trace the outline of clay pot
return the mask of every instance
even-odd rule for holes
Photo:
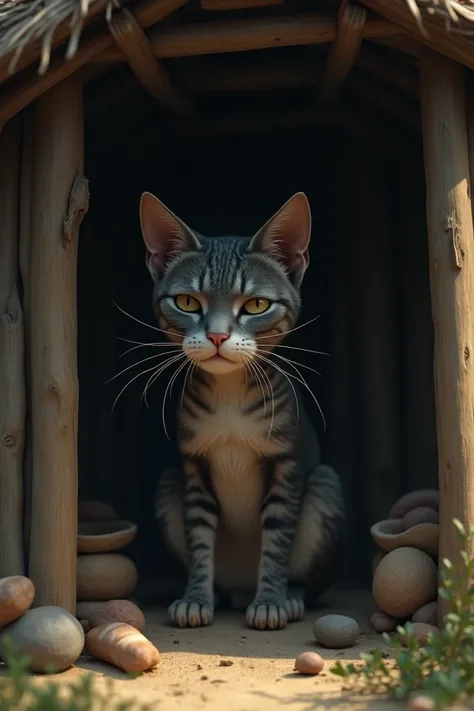
[[[137,571],[133,561],[118,553],[110,553],[108,554],[91,554],[78,556],[77,563],[77,600],[82,601],[104,601],[127,598],[132,594],[137,582]]]
[[[372,537],[377,544],[383,551],[388,552],[403,547],[412,547],[423,551],[436,558],[438,557],[439,525],[435,523],[420,523],[406,530],[402,530],[402,523],[400,519],[387,519],[373,525],[370,530]]]
[[[137,534],[137,526],[131,522],[120,520],[114,521],[85,521],[78,524],[78,536],[77,549],[79,553],[106,553],[119,550],[131,542]]]

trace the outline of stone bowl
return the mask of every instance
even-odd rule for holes
[[[131,542],[135,538],[137,531],[137,526],[129,521],[119,520],[111,521],[85,521],[78,524],[78,530],[77,549],[78,553],[107,553],[121,549]]]
[[[402,531],[402,524],[401,519],[388,519],[379,522],[373,525],[370,530],[372,537],[381,550],[388,552],[403,547],[412,547],[425,552],[436,559],[438,558],[439,538],[439,525],[435,523],[421,523]]]

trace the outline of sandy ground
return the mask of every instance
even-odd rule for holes
[[[341,690],[341,681],[328,671],[333,659],[358,661],[360,653],[382,645],[381,637],[371,632],[368,623],[371,607],[370,596],[348,592],[331,595],[331,604],[307,612],[306,621],[289,625],[286,630],[271,632],[259,632],[246,629],[242,613],[219,611],[212,627],[195,630],[178,630],[167,626],[165,609],[145,609],[147,620],[146,635],[161,651],[161,662],[157,669],[136,679],[127,679],[124,674],[108,665],[81,659],[76,667],[54,678],[63,682],[74,680],[86,671],[93,671],[97,686],[103,686],[113,676],[115,689],[123,699],[131,698],[166,711],[204,709],[219,711],[267,711],[284,708],[290,711],[316,711],[324,709],[388,711],[402,708],[397,703],[350,694]],[[353,648],[342,651],[320,649],[316,646],[312,633],[312,621],[326,612],[349,614],[357,619],[362,630],[361,638]],[[317,650],[326,661],[325,669],[318,677],[304,677],[293,672],[293,662],[298,653],[307,650]]]

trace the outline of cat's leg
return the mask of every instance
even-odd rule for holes
[[[246,618],[249,627],[262,630],[267,629],[280,629],[286,626],[288,619],[286,607],[290,558],[301,505],[302,487],[301,477],[297,469],[298,465],[293,458],[282,457],[273,462],[272,485],[262,502],[261,513],[262,537],[256,596],[247,609]]]
[[[187,586],[183,597],[175,601],[169,608],[170,620],[179,627],[196,627],[210,625],[214,616],[214,560],[215,540],[218,521],[218,505],[212,492],[207,484],[205,463],[194,458],[184,460],[183,467],[186,477],[184,492],[184,516],[188,574]]]
[[[304,497],[293,543],[290,565],[288,598],[293,614],[287,609],[289,622],[303,618],[305,596],[309,593],[312,598],[322,593],[333,581],[336,574],[345,516],[344,504],[340,480],[336,472],[329,466],[321,464],[312,469],[307,478]]]

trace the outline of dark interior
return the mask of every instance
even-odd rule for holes
[[[155,486],[161,470],[178,462],[173,428],[182,379],[178,377],[165,410],[169,441],[162,425],[162,401],[173,367],[164,372],[148,393],[149,410],[140,399],[147,375],[139,376],[123,393],[112,412],[114,400],[130,378],[157,361],[148,361],[107,383],[119,371],[158,351],[141,347],[118,359],[132,345],[120,339],[146,343],[164,340],[159,333],[132,319],[154,326],[151,304],[152,283],[146,268],[138,215],[139,198],[144,189],[153,192],[186,222],[204,234],[251,234],[296,191],[306,191],[314,214],[310,266],[304,281],[301,323],[320,317],[294,333],[288,342],[296,347],[326,351],[331,357],[289,350],[288,357],[322,373],[300,368],[326,416],[326,427],[309,393],[304,396],[319,433],[325,461],[335,466],[344,482],[348,512],[347,541],[339,582],[345,585],[368,584],[372,551],[369,526],[387,515],[393,499],[410,489],[436,486],[436,448],[433,388],[432,339],[425,218],[423,163],[420,134],[370,106],[345,97],[339,104],[337,117],[304,118],[316,103],[309,88],[280,92],[216,92],[198,96],[200,121],[170,121],[164,111],[137,84],[126,97],[97,110],[97,97],[106,84],[98,79],[86,87],[86,175],[90,182],[91,204],[81,230],[79,260],[80,499],[100,498],[114,505],[120,517],[137,523],[139,532],[129,551],[139,568],[141,584],[136,594],[157,599],[170,595],[175,573],[156,531],[153,512]],[[286,54],[270,49],[265,58],[299,58],[305,50],[296,48]],[[186,75],[183,61],[168,66],[170,74]],[[116,81],[130,81],[130,69],[117,71]],[[298,118],[280,121],[289,105]]]

